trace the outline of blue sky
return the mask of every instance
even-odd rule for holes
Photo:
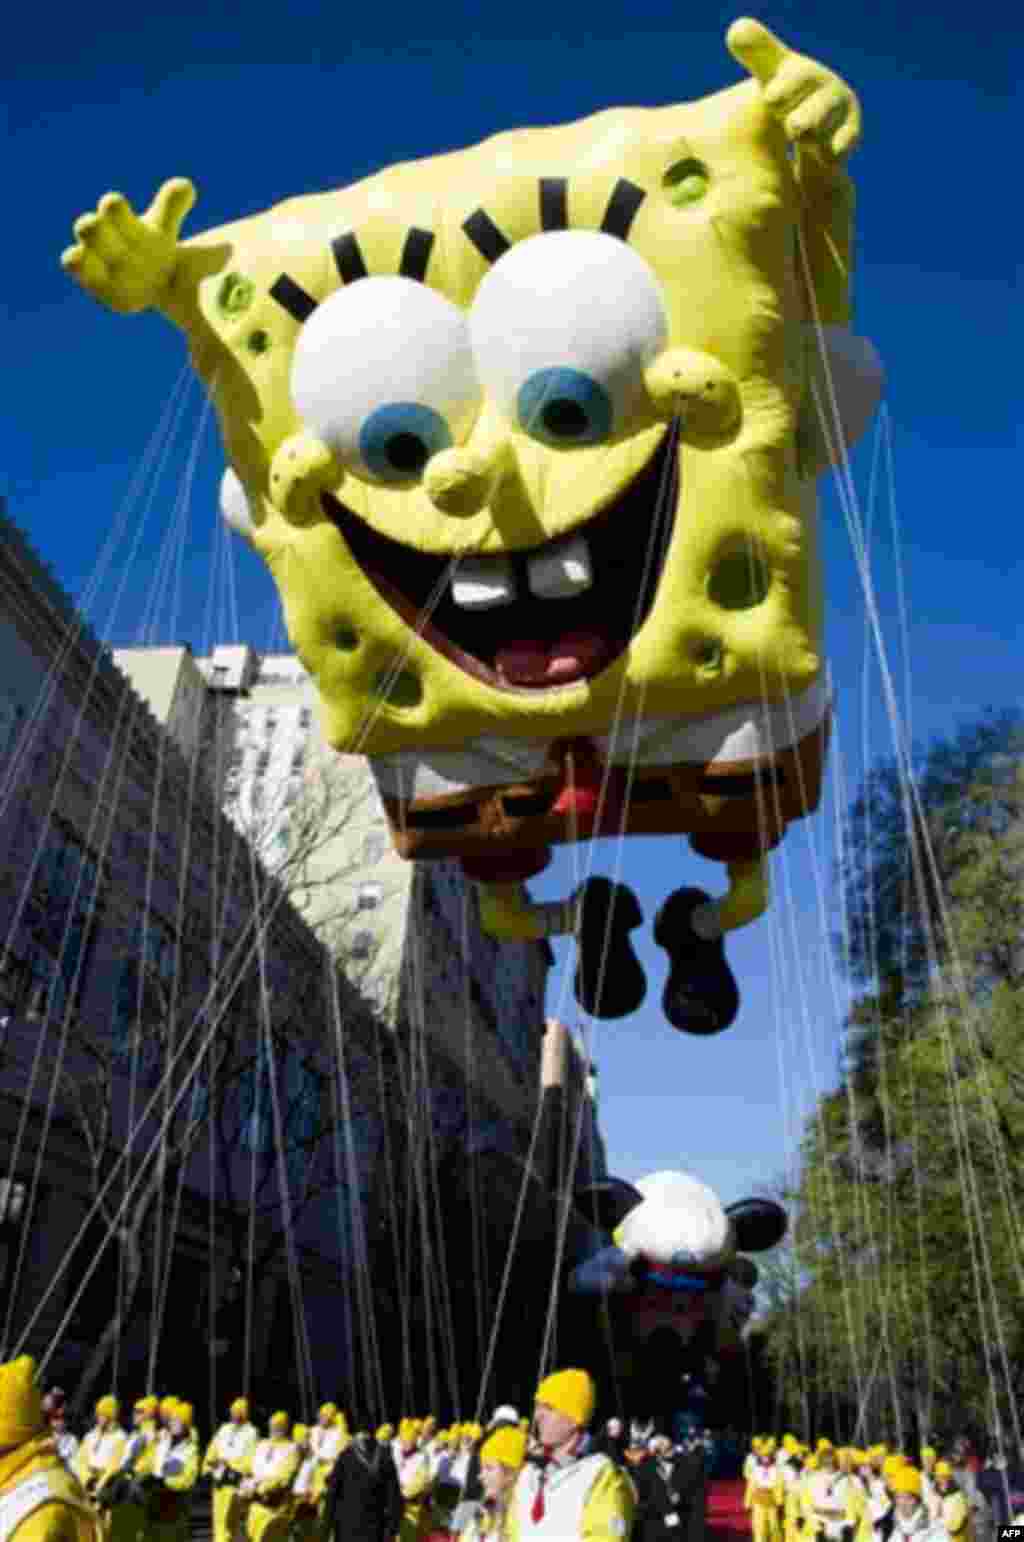
[[[284,6],[155,2],[141,9],[116,0],[103,9],[21,10],[7,29],[8,178],[6,392],[0,444],[8,506],[72,594],[83,595],[183,361],[182,341],[157,317],[118,319],[87,301],[57,266],[74,218],[115,187],[143,208],[165,176],[190,175],[200,193],[188,233],[258,210],[290,195],[344,184],[392,161],[461,146],[506,127],[567,120],[615,103],[657,105],[704,94],[740,78],[722,38],[736,11],[718,4],[478,3],[352,8],[306,0]],[[898,538],[880,514],[871,551],[880,607],[901,693],[908,667],[913,732],[929,738],[985,706],[1020,702],[1020,488],[1010,469],[1019,417],[1020,308],[1016,290],[1021,227],[1013,148],[1024,126],[1015,99],[1022,32],[964,5],[834,6],[782,0],[753,12],[794,46],[839,70],[862,95],[866,142],[852,164],[859,190],[857,328],[876,342],[888,369]],[[712,1042],[683,1040],[660,1019],[663,955],[641,941],[652,988],[635,1018],[594,1030],[611,1167],[628,1178],[665,1166],[691,1167],[732,1199],[774,1176],[815,1079],[834,1069],[837,1023],[811,853],[828,874],[833,813],[831,794],[820,816],[786,840],[781,905],[730,945],[745,1001],[735,1028]],[[209,426],[196,465],[180,580],[159,580],[157,553],[200,414],[194,392],[174,452],[130,561],[137,508],[91,613],[106,628],[118,579],[126,578],[109,634],[118,642],[187,639],[202,649],[231,622],[211,578],[220,547],[214,499],[223,459]],[[864,673],[864,601],[839,507],[829,494],[822,505],[830,654],[839,711],[836,766],[853,784],[864,761],[891,744],[875,667]],[[649,920],[670,887],[695,880],[717,888],[719,877],[672,842],[636,842],[623,853],[622,876],[637,888]],[[257,559],[234,542],[239,634],[261,647],[281,643],[274,590]],[[897,558],[903,563],[909,615],[909,663],[902,658],[896,601]],[[569,885],[577,856],[565,854],[542,884],[545,894]],[[779,933],[785,962],[781,988],[771,962]],[[594,870],[610,872],[616,852],[602,844]],[[870,446],[856,457],[860,487],[866,484]]]

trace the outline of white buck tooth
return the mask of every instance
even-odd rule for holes
[[[452,598],[460,607],[472,610],[484,610],[510,604],[515,598],[515,581],[511,561],[502,557],[489,558],[465,558],[459,564],[452,582]]]
[[[529,587],[536,597],[548,599],[567,598],[583,592],[593,585],[593,573],[588,545],[584,537],[577,535],[556,545],[550,546],[531,559],[528,565]]]

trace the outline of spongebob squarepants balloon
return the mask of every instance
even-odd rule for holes
[[[848,332],[853,193],[842,163],[860,135],[857,99],[838,77],[746,19],[732,26],[726,43],[750,78],[705,100],[665,108],[611,110],[571,125],[508,133],[464,151],[391,167],[353,187],[298,199],[181,243],[177,234],[195,198],[188,181],[167,181],[141,218],[115,193],[79,221],[63,264],[86,290],[119,312],[156,308],[182,328],[219,415],[229,467],[222,492],[225,516],[262,553],[278,584],[293,645],[318,685],[328,742],[369,756],[399,850],[413,859],[456,855],[479,885],[483,924],[499,938],[578,934],[577,998],[597,1016],[620,1016],[638,1006],[645,984],[628,935],[643,918],[628,888],[595,878],[561,904],[532,903],[523,883],[546,866],[552,844],[605,833],[685,833],[698,853],[728,866],[728,891],[716,901],[692,887],[675,890],[654,923],[672,966],[663,1004],[674,1026],[706,1034],[729,1024],[739,1003],[721,937],[765,909],[765,856],[791,822],[817,806],[827,728],[814,480],[863,429],[879,391],[875,355]]]

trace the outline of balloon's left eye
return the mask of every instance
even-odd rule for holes
[[[553,367],[537,371],[524,382],[517,395],[517,408],[520,427],[533,438],[555,447],[599,443],[608,436],[612,426],[613,410],[609,394],[600,383],[584,372],[564,367]]]
[[[640,254],[608,233],[567,229],[534,236],[512,246],[481,281],[468,320],[480,380],[506,418],[533,439],[558,450],[603,443],[648,409],[643,372],[666,345],[668,325],[663,293],[656,275]]]
[[[430,457],[452,446],[452,435],[446,420],[431,408],[415,403],[395,403],[378,407],[364,423],[359,435],[359,450],[363,462],[374,476],[385,482],[404,482],[419,477]]]

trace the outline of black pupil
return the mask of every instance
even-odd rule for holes
[[[556,398],[543,407],[542,418],[545,429],[554,436],[568,438],[577,437],[585,431],[588,425],[587,416],[582,406],[576,401],[566,398]]]
[[[428,448],[420,437],[410,432],[400,432],[390,437],[387,442],[386,451],[388,460],[396,471],[415,473],[422,469],[429,457]]]

